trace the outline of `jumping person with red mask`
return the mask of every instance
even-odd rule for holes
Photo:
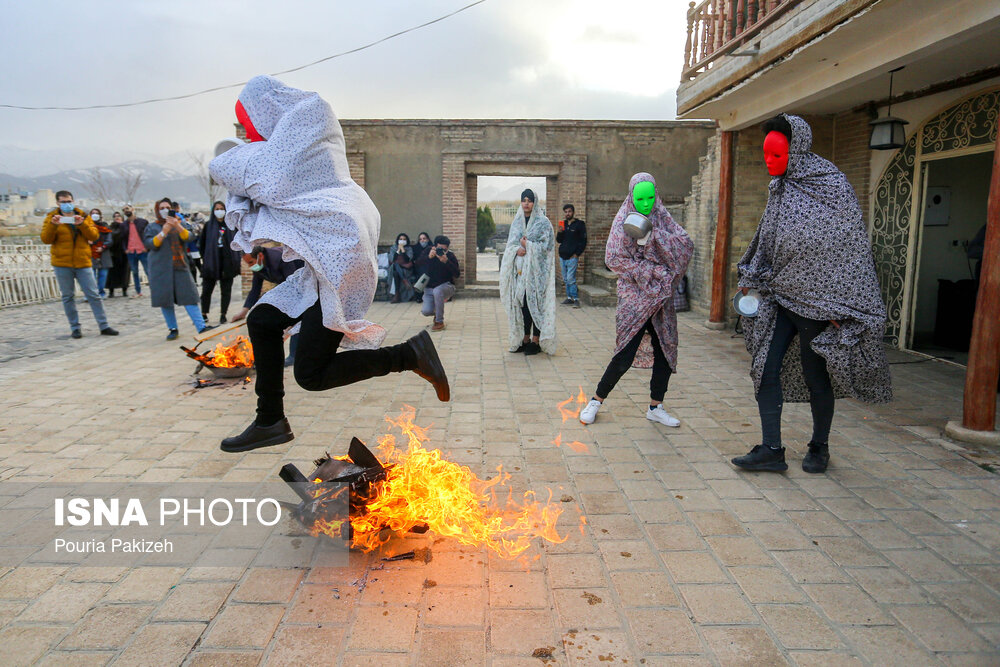
[[[829,463],[829,439],[836,397],[851,397],[874,403],[891,401],[892,392],[887,362],[882,343],[886,317],[867,231],[854,190],[838,167],[810,151],[813,133],[801,117],[782,114],[765,123],[764,158],[771,179],[767,204],[753,240],[738,265],[741,290],[757,289],[761,295],[757,316],[744,319],[744,337],[753,362],[751,368],[762,427],[763,442],[746,455],[732,459],[733,464],[748,470],[786,471],[780,428],[782,403],[810,401],[814,432],[801,466],[806,473],[822,473]]]
[[[396,346],[379,347],[387,332],[380,326],[364,318],[375,296],[380,214],[364,190],[350,178],[342,129],[330,106],[316,93],[292,88],[269,76],[256,76],[241,91],[235,111],[251,142],[225,152],[210,163],[211,177],[229,190],[225,221],[235,232],[233,246],[247,253],[266,240],[280,243],[285,261],[302,260],[305,265],[259,299],[247,318],[257,373],[255,388],[258,400],[256,418],[241,434],[222,440],[222,451],[240,452],[290,441],[294,437],[283,409],[283,335],[288,328],[300,330],[293,371],[297,383],[309,391],[322,391],[394,372],[412,371],[432,384],[440,401],[450,399],[449,382],[428,333],[424,332]]]

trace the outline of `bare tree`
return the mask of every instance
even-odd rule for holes
[[[207,198],[207,208],[210,210],[214,202],[221,196],[222,188],[219,184],[215,183],[210,174],[208,167],[210,161],[204,154],[200,154],[193,151],[189,151],[188,156],[196,169],[196,177],[201,187]]]
[[[103,169],[99,167],[95,167],[88,171],[84,183],[85,189],[96,199],[103,205],[109,204],[112,200],[112,195],[114,188],[114,182]]]
[[[134,203],[138,191],[146,179],[145,175],[140,171],[133,170],[125,167],[120,167],[117,169],[118,179],[118,186],[117,191],[121,196],[122,203]]]

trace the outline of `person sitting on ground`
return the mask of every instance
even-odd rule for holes
[[[423,299],[422,316],[434,316],[433,331],[439,331],[445,329],[444,313],[445,302],[453,296],[456,289],[454,283],[460,275],[460,267],[457,257],[449,251],[450,240],[447,236],[439,235],[434,240],[434,245],[427,254],[423,254],[419,270],[428,276],[428,281],[424,288]]]
[[[401,233],[397,236],[396,243],[389,251],[389,256],[393,295],[391,299],[391,303],[407,302],[413,299],[415,290],[413,289],[414,251],[410,244],[410,240],[407,234]]]
[[[645,172],[634,175],[629,184],[629,194],[613,221],[606,248],[605,264],[617,274],[616,343],[615,353],[607,367],[592,399],[581,411],[579,419],[584,424],[592,424],[604,400],[631,366],[652,369],[649,406],[646,412],[646,419],[672,427],[680,426],[680,421],[665,411],[662,404],[671,374],[676,370],[678,343],[677,321],[673,297],[675,285],[683,276],[694,251],[694,244],[682,227],[673,220],[657,193],[654,178]],[[643,238],[635,239],[625,231],[624,220],[635,211],[646,216],[652,227]]]
[[[183,306],[198,333],[213,328],[206,325],[199,308],[199,296],[190,268],[185,244],[192,234],[187,224],[181,221],[173,210],[169,199],[164,198],[156,202],[154,209],[156,218],[145,227],[144,242],[149,252],[149,281],[152,307],[160,308],[168,329],[167,340],[174,340],[179,336],[178,324],[174,308],[175,304]]]
[[[81,209],[74,206],[72,193],[61,189],[56,195],[57,207],[48,213],[44,219],[40,236],[42,242],[50,245],[51,261],[61,294],[64,311],[70,326],[72,338],[77,339],[83,337],[75,300],[75,283],[79,284],[98,324],[101,335],[111,336],[118,335],[117,331],[109,326],[94,274],[91,248],[90,243],[98,239],[99,233],[91,218]]]
[[[270,76],[256,76],[242,89],[234,111],[250,142],[225,151],[209,164],[213,179],[228,190],[226,223],[236,231],[235,244],[247,253],[265,241],[281,243],[284,260],[303,260],[303,266],[260,298],[246,318],[257,371],[255,390],[258,399],[256,417],[241,434],[222,440],[222,451],[239,452],[285,443],[295,438],[284,412],[283,335],[291,326],[300,328],[294,366],[295,380],[306,391],[322,391],[397,372],[411,371],[432,384],[440,401],[450,400],[450,386],[434,345],[426,331],[396,346],[380,347],[386,335],[385,329],[365,318],[375,295],[380,214],[368,195],[350,176],[342,128],[329,105],[317,93],[295,89]]]

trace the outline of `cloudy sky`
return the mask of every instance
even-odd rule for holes
[[[357,53],[281,77],[290,85],[321,92],[341,118],[493,118],[672,119],[675,113],[675,91],[682,61],[687,0],[490,0],[444,21]],[[472,0],[282,0],[278,2],[259,0],[34,0],[5,4],[0,59],[5,64],[0,83],[0,103],[33,106],[111,104],[186,93],[245,80],[258,73],[273,73],[344,51],[454,11]],[[127,108],[79,111],[26,111],[0,108],[0,172],[52,172],[64,168],[110,164],[137,157],[171,160],[191,149],[208,151],[219,138],[231,135],[236,88],[189,99]]]

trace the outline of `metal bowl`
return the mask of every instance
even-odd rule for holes
[[[206,367],[210,369],[214,377],[219,378],[229,378],[246,377],[252,375],[254,371],[253,367],[217,367],[206,364]]]
[[[752,318],[757,315],[762,297],[760,293],[754,289],[750,289],[745,296],[742,292],[742,290],[738,290],[733,298],[733,306],[735,311],[740,315],[744,317]]]
[[[647,217],[637,212],[633,212],[628,215],[623,223],[624,231],[632,238],[637,240],[645,237],[652,229],[652,223]]]

